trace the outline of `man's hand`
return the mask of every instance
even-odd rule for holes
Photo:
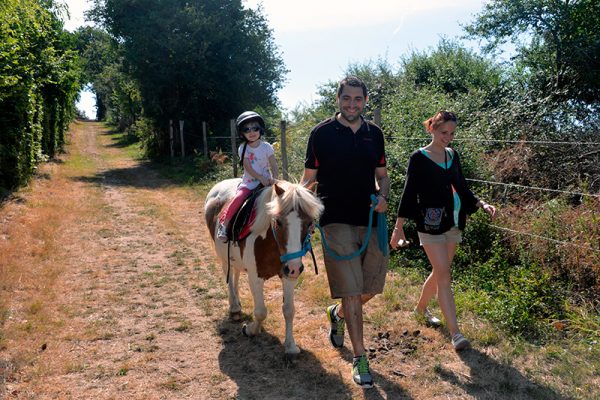
[[[381,213],[386,212],[388,208],[388,205],[386,200],[384,196],[380,195],[378,195],[377,198],[378,202],[374,210],[375,211]]]

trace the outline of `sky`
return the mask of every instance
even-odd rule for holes
[[[319,99],[316,91],[319,86],[330,81],[339,81],[350,64],[361,64],[380,59],[385,60],[393,66],[397,66],[400,59],[414,51],[425,51],[436,46],[442,38],[458,38],[464,34],[462,26],[473,21],[476,14],[483,10],[484,0],[372,0],[368,1],[348,0],[243,0],[244,6],[255,9],[260,4],[273,32],[275,42],[289,71],[285,85],[278,94],[282,107],[288,111],[299,105],[308,105]],[[87,0],[64,0],[69,7],[71,18],[65,21],[65,28],[72,31],[85,22],[83,13],[92,4]],[[95,115],[93,94],[82,93],[79,107],[91,118]],[[477,49],[477,43],[464,41],[467,47]]]

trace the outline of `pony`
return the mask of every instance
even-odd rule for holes
[[[323,212],[323,204],[314,194],[315,183],[307,187],[281,180],[266,188],[257,196],[254,207],[256,212],[254,221],[250,224],[250,234],[237,242],[227,243],[218,240],[216,236],[219,214],[232,198],[241,179],[234,178],[219,182],[209,192],[205,202],[204,213],[206,224],[211,236],[215,251],[221,263],[228,287],[229,315],[232,320],[237,321],[241,320],[241,305],[239,297],[239,273],[246,270],[254,305],[253,321],[242,326],[242,333],[246,336],[254,336],[260,333],[262,324],[267,315],[263,292],[265,280],[277,275],[281,279],[283,290],[283,304],[282,308],[285,321],[285,338],[284,345],[286,357],[300,353],[293,336],[294,300],[294,289],[298,277],[304,268],[302,264],[302,257],[310,247],[310,237],[315,221]]]

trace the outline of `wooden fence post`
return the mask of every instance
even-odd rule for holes
[[[170,118],[169,123],[169,128],[170,146],[170,155],[172,159],[174,156],[174,146],[173,127],[173,122]]]
[[[179,120],[180,139],[181,141],[181,157],[184,158],[185,156],[185,150],[184,131],[183,133],[184,125],[184,120]]]
[[[204,156],[207,160],[208,158],[208,154],[207,133],[207,125],[205,121],[203,121],[202,124],[203,139],[204,151]]]
[[[288,167],[287,149],[286,128],[287,124],[285,120],[281,120],[280,123],[281,138],[280,145],[281,150],[282,168],[282,175],[284,180],[289,180]]]
[[[231,146],[232,152],[231,150],[232,157],[231,157],[233,165],[233,178],[237,177],[237,153],[236,142],[237,130],[234,118],[230,120],[231,142]]]
[[[378,108],[374,110],[374,116],[373,114],[374,122],[377,126],[381,127],[381,110],[382,109]]]

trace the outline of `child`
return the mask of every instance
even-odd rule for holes
[[[415,221],[420,241],[432,266],[432,271],[424,283],[418,303],[414,311],[433,326],[440,326],[440,320],[432,315],[427,308],[429,301],[437,294],[439,304],[445,319],[454,350],[461,350],[470,346],[469,341],[460,333],[457,322],[455,304],[451,287],[451,273],[450,269],[457,245],[462,240],[461,233],[466,223],[466,216],[481,208],[493,218],[496,211],[494,207],[475,197],[468,187],[462,172],[458,153],[447,147],[454,137],[457,121],[455,114],[447,111],[440,111],[424,122],[425,128],[433,136],[430,144],[416,151],[411,155],[408,166],[405,187],[398,210],[396,222],[390,244],[393,249],[408,244],[403,229],[404,221],[406,217]]]
[[[250,111],[246,111],[237,118],[236,123],[238,134],[243,142],[238,149],[238,154],[240,158],[240,163],[243,167],[242,181],[239,185],[235,196],[232,200],[229,205],[221,214],[217,231],[217,238],[222,241],[227,242],[229,239],[227,233],[227,228],[231,220],[251,192],[260,184],[264,186],[268,186],[274,183],[274,179],[277,179],[278,170],[273,148],[270,144],[261,139],[265,126],[263,118],[257,113]]]

